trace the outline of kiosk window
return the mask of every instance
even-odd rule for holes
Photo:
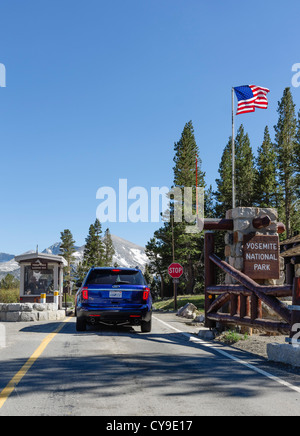
[[[26,266],[25,271],[24,294],[27,295],[39,295],[43,293],[49,294],[54,292],[54,269],[49,269],[40,271],[32,270],[30,266]]]

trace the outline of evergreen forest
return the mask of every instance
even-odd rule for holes
[[[269,207],[277,209],[280,221],[286,225],[286,231],[282,238],[287,239],[300,232],[300,109],[297,114],[290,88],[286,88],[277,108],[278,122],[272,129],[267,125],[262,133],[262,142],[257,149],[256,156],[253,151],[248,134],[241,123],[235,135],[235,161],[236,207]],[[163,222],[163,226],[156,230],[146,246],[146,253],[151,261],[146,270],[154,276],[153,286],[161,297],[171,296],[173,292],[173,285],[168,273],[168,267],[174,260],[184,266],[184,274],[180,280],[178,289],[181,294],[203,293],[204,273],[204,232],[186,233],[186,223],[174,219],[175,211],[178,201],[170,194],[168,215],[169,219]],[[204,217],[223,218],[227,210],[232,209],[232,138],[230,137],[225,145],[219,165],[215,191],[205,183],[205,171],[202,167],[201,152],[196,140],[192,121],[188,121],[184,127],[181,136],[174,146],[173,188],[184,190],[185,187],[194,187],[193,196],[193,205],[195,205],[196,185],[204,189]],[[217,238],[220,257],[224,257],[224,234]],[[183,212],[187,205],[183,194],[180,206]]]

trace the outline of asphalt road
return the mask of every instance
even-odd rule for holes
[[[139,328],[120,327],[116,328],[91,328],[85,333],[76,333],[74,317],[63,323],[6,323],[6,347],[0,349],[0,416],[80,415],[129,416],[161,416],[244,415],[300,415],[300,376],[280,368],[254,356],[238,350],[200,341],[192,334],[192,330],[172,314],[154,313],[152,333],[141,333]]]

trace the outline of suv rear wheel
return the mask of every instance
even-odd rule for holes
[[[141,332],[146,333],[147,333],[151,332],[152,324],[152,319],[148,320],[150,321],[142,321],[141,326]]]
[[[86,331],[86,321],[83,319],[77,317],[76,320],[76,331],[80,332],[82,331]]]

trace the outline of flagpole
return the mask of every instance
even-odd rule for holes
[[[199,207],[198,202],[198,157],[196,153],[196,219],[198,219],[198,211]]]
[[[234,115],[234,88],[232,88],[232,208],[235,208],[236,203],[235,186],[235,140]]]

